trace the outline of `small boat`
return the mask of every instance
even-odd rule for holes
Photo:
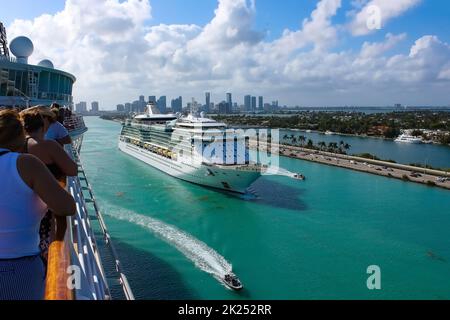
[[[241,282],[235,274],[231,273],[227,274],[226,274],[222,280],[224,284],[228,287],[233,290],[238,291],[243,289],[243,286]]]
[[[305,179],[306,181],[306,177],[302,174],[294,174],[293,177],[295,179],[304,181]]]
[[[401,135],[396,139],[395,138],[395,142],[402,143],[418,144],[422,144],[423,142],[423,138],[419,137],[416,137],[405,133]]]

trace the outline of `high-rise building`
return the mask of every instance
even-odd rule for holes
[[[205,110],[206,112],[210,112],[211,100],[211,96],[210,92],[206,92],[205,95],[205,108],[206,106]]]
[[[99,103],[97,101],[93,101],[92,103],[91,101],[91,112],[99,112]]]
[[[218,110],[219,114],[228,114],[231,112],[229,112],[230,110],[228,102],[224,101],[222,101],[222,102],[218,104]]]
[[[157,103],[158,109],[159,109],[162,114],[163,112],[163,114],[167,112],[167,100],[166,96],[162,96],[158,99]]]
[[[252,99],[250,95],[246,95],[244,98],[245,111],[250,112],[251,110],[251,99]]]
[[[279,104],[278,100],[274,101],[272,103],[272,111],[274,111],[278,110],[279,106]]]
[[[125,112],[125,106],[122,104],[118,104],[116,107],[117,112]]]
[[[137,101],[133,101],[131,105],[131,111],[135,113],[139,113],[140,111],[140,104],[139,100],[135,100]]]
[[[251,102],[251,111],[254,112],[256,111],[257,107],[257,98],[254,96],[253,95]]]
[[[156,101],[156,96],[149,96],[148,102],[151,103],[155,103],[156,105],[157,99]]]
[[[79,113],[86,113],[87,111],[87,103],[83,101],[76,104],[76,112]]]
[[[147,104],[145,100],[145,96],[141,95],[140,97],[139,95],[138,106],[138,111],[136,112],[142,113],[144,112],[146,108],[146,104]]]
[[[226,96],[226,100],[227,98],[226,103],[228,104],[228,108],[231,109],[232,109],[233,104],[232,97],[232,93],[227,93]]]
[[[171,106],[172,110],[173,113],[182,112],[182,98],[181,96],[177,98],[172,100],[171,102]]]
[[[264,108],[264,101],[263,96],[259,96],[258,107],[258,108],[261,112]]]
[[[130,103],[125,103],[125,112],[129,113],[133,110],[131,110],[132,108],[132,104]]]

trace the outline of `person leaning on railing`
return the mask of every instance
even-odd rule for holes
[[[0,268],[0,300],[38,300],[44,298],[45,273],[43,262],[40,257],[39,240],[39,229],[41,220],[49,207],[58,216],[70,216],[75,214],[76,208],[73,197],[61,187],[42,161],[32,155],[23,154],[25,143],[25,135],[23,127],[17,112],[10,110],[2,110],[0,114]]]
[[[25,152],[33,155],[40,159],[47,167],[53,175],[59,181],[64,181],[67,176],[76,176],[78,173],[77,163],[72,160],[58,142],[50,140],[45,140],[44,136],[50,124],[44,117],[51,117],[53,113],[46,108],[38,107],[34,107],[20,112],[20,116],[26,132],[26,137]],[[55,220],[52,212],[50,209],[41,221],[40,234],[40,246],[42,258],[47,262],[48,250],[52,239],[55,233]]]
[[[63,118],[61,120],[60,107],[58,104],[52,104],[51,110],[55,115],[55,117],[50,117],[46,118],[50,121],[50,125],[46,134],[45,139],[48,140],[52,140],[56,141],[62,145],[71,144],[72,140],[67,129],[64,126],[59,120],[64,121]]]

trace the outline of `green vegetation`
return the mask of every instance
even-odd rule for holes
[[[107,114],[100,116],[100,118],[104,120],[117,121],[123,121],[127,119],[127,116],[125,115],[105,115]]]
[[[242,126],[295,129],[306,130],[313,130],[323,132],[330,131],[343,134],[374,136],[392,139],[400,135],[402,130],[410,129],[414,130],[413,134],[423,136],[437,142],[445,144],[450,144],[450,135],[446,135],[445,132],[450,132],[450,112],[417,111],[411,112],[399,112],[370,114],[347,112],[309,112],[305,111],[289,117],[279,116],[223,115],[219,115],[214,117],[217,121],[225,122],[231,125]],[[425,130],[439,130],[444,133],[427,137],[421,130],[416,130],[418,128]]]
[[[351,147],[349,144],[344,142],[345,141],[327,143],[323,141],[321,141],[316,144],[310,139],[308,141],[305,136],[285,135],[282,139],[281,143],[284,145],[300,147],[313,150],[325,151],[326,152],[341,154],[345,155]]]

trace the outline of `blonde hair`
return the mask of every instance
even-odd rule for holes
[[[25,134],[22,123],[19,116],[18,112],[13,110],[0,110],[0,147],[6,148],[12,151],[18,151],[24,146],[25,140]]]

